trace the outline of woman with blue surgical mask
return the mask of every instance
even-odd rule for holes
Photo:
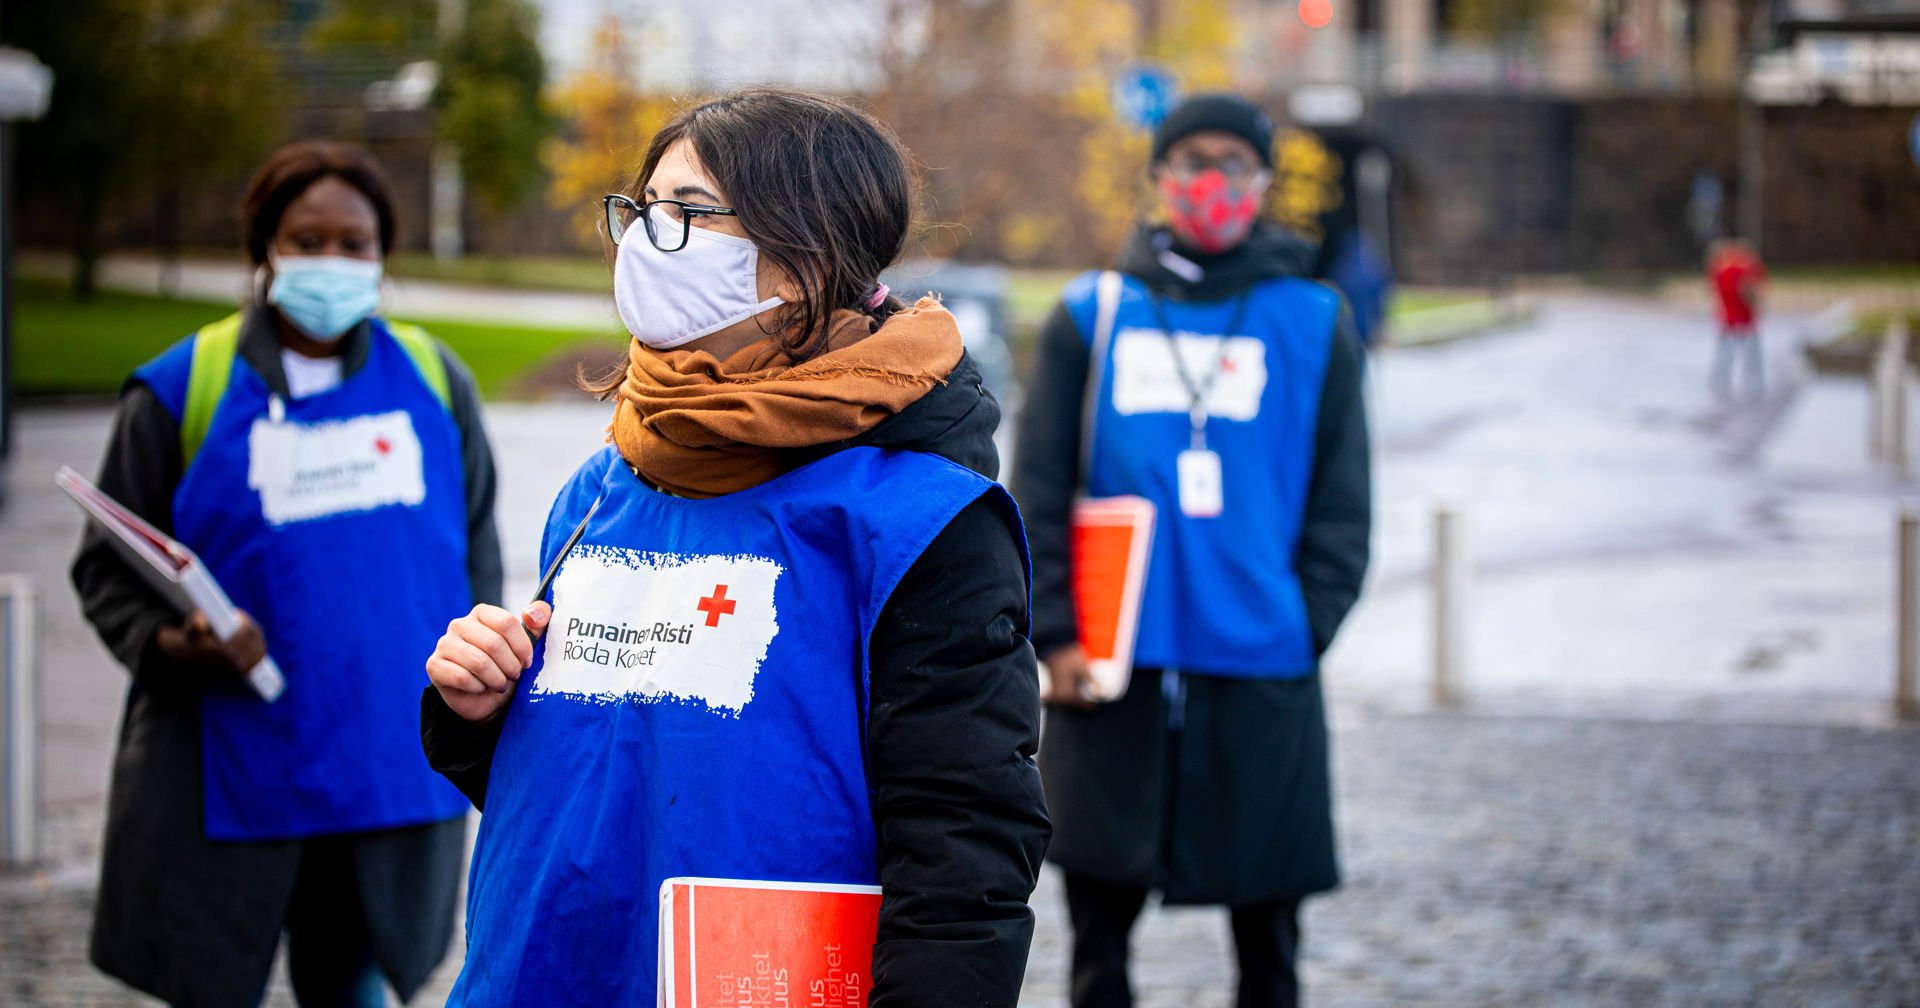
[[[451,351],[420,330],[379,317],[382,265],[396,235],[392,199],[377,163],[359,148],[313,140],[281,148],[261,167],[243,204],[245,245],[256,272],[252,295],[236,314],[209,324],[135,371],[126,384],[97,485],[193,550],[243,613],[243,630],[222,642],[201,613],[180,613],[149,588],[101,535],[89,530],[71,572],[84,612],[132,676],[114,768],[92,942],[92,961],[109,973],[172,1004],[259,1004],[284,931],[290,984],[301,1006],[373,1006],[411,997],[448,950],[464,841],[465,798],[421,760],[417,731],[420,650],[430,648],[451,613],[500,598],[502,568],[493,518],[494,471],[473,379]],[[273,698],[251,689],[245,674],[266,655],[284,672],[284,690]]]
[[[608,447],[586,460],[556,499],[545,527],[540,567],[557,571],[543,596],[517,612],[483,604],[454,620],[428,658],[421,721],[429,760],[484,808],[469,887],[466,960],[449,1005],[554,1007],[656,1004],[670,976],[749,996],[706,958],[676,974],[663,952],[658,895],[670,877],[881,887],[876,931],[845,939],[872,962],[813,987],[779,958],[759,961],[758,1001],[793,980],[793,998],[888,1006],[1014,1006],[1034,924],[1027,904],[1048,830],[1035,764],[1038,706],[1022,532],[1010,498],[994,481],[997,411],[950,315],[934,298],[899,301],[878,280],[909,237],[912,184],[904,149],[888,127],[841,100],[781,89],[751,89],[687,108],[652,138],[634,185],[605,198],[615,303],[631,335],[626,366],[593,388],[614,403]]]

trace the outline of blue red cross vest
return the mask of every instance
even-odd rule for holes
[[[1126,277],[1105,357],[1098,363],[1084,488],[1089,496],[1140,495],[1155,502],[1158,514],[1134,655],[1134,665],[1246,678],[1302,677],[1316,672],[1317,657],[1294,564],[1313,466],[1318,410],[1339,308],[1338,294],[1311,280],[1277,279],[1256,284],[1244,295],[1217,302],[1154,301],[1142,281]],[[1207,398],[1206,446],[1221,458],[1223,502],[1217,517],[1187,517],[1180,508],[1177,458],[1193,444],[1189,411],[1196,386]],[[1062,295],[1082,338],[1095,343],[1097,272],[1073,280]],[[1176,346],[1187,377],[1175,366]]]
[[[202,701],[204,828],[213,841],[262,841],[421,824],[464,814],[466,800],[423,759],[418,737],[418,698],[427,681],[423,664],[450,617],[471,608],[462,437],[455,422],[409,352],[381,320],[372,320],[366,364],[328,392],[296,400],[283,399],[231,348],[238,318],[208,327],[134,372],[185,430],[206,423],[173,497],[174,536],[195,551],[237,606],[253,615],[286,679],[286,691],[270,705],[242,687],[207,690]],[[191,406],[195,383],[224,385],[209,411]],[[224,352],[206,351],[224,338]]]
[[[648,489],[610,446],[587,462],[561,492],[548,519],[542,549],[543,568],[598,498],[599,504],[553,583],[553,620],[512,700],[491,769],[469,885],[467,961],[449,1002],[454,1005],[651,1005],[655,999],[660,884],[673,876],[864,884],[877,882],[877,841],[865,755],[869,639],[893,588],[938,533],[971,501],[991,493],[1018,531],[1010,497],[987,479],[932,455],[867,448],[846,449],[751,489],[711,499],[682,499]]]

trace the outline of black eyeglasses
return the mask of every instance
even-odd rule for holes
[[[1258,162],[1230,154],[1224,158],[1212,159],[1190,154],[1168,159],[1165,164],[1177,181],[1190,183],[1209,170],[1218,170],[1230,184],[1243,185],[1253,180],[1264,170]]]
[[[691,225],[699,216],[739,216],[733,208],[696,204],[674,199],[658,199],[640,203],[622,194],[607,194],[603,201],[606,225],[612,242],[617,246],[635,220],[640,220],[651,243],[662,252],[677,252],[686,246]],[[668,219],[682,225],[673,229],[663,229],[657,226],[651,210],[656,207],[661,208]]]

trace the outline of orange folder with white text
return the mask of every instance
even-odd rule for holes
[[[879,886],[678,877],[667,879],[661,886],[659,1004],[665,1008],[729,1008],[744,1004],[832,1006],[836,1008],[865,1008],[870,991],[872,954],[881,899]]]
[[[1128,682],[1156,515],[1152,501],[1136,496],[1079,499],[1074,505],[1070,541],[1074,598],[1080,638],[1096,688],[1096,699],[1113,700],[1124,694]]]

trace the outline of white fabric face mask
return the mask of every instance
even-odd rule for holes
[[[754,316],[785,302],[780,296],[758,299],[756,247],[748,239],[693,227],[684,248],[673,253],[662,252],[648,238],[643,221],[635,220],[619,242],[614,271],[614,293],[617,310],[630,333],[645,345],[662,350],[675,348]],[[675,243],[684,224],[669,217],[660,207],[649,208],[655,229],[669,246]]]

